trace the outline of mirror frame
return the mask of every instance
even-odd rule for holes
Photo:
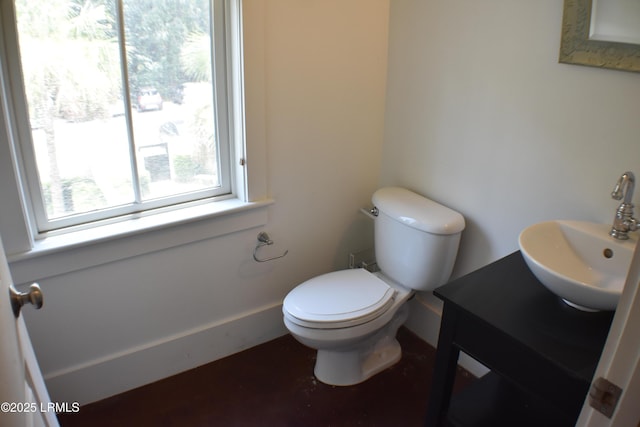
[[[574,64],[636,72],[640,72],[640,45],[594,40],[589,40],[589,29],[591,20],[592,0],[564,0],[564,7],[560,53],[559,58],[560,63]]]

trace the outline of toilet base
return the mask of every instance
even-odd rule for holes
[[[318,350],[316,364],[314,369],[314,373],[317,379],[326,384],[340,386],[345,386],[354,385],[363,382],[374,375],[397,363],[401,358],[401,349],[400,345],[395,338],[385,339],[383,344],[370,353],[363,361],[362,356],[359,351],[342,352],[323,350]]]
[[[326,384],[338,386],[346,386],[353,385],[363,382],[374,375],[397,363],[401,358],[401,347],[396,338],[397,330],[406,320],[408,316],[408,308],[405,303],[398,311],[392,320],[381,330],[357,345],[346,349],[318,350],[314,373],[317,379]]]

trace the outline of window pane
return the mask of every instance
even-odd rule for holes
[[[21,58],[32,133],[33,149],[46,219],[51,220],[91,213],[95,220],[102,210],[116,208],[115,214],[137,211],[194,198],[210,196],[220,185],[214,82],[212,73],[211,10],[209,0],[15,0]]]
[[[124,0],[125,35],[132,106],[136,112],[132,117],[136,152],[143,200],[152,199],[219,186],[218,165],[216,154],[217,137],[214,132],[214,96],[212,83],[211,16],[209,1],[155,0]]]
[[[131,173],[128,157],[126,125],[121,117],[114,117],[111,109],[121,95],[121,84],[118,45],[113,39],[114,29],[109,20],[115,11],[113,3],[106,2],[99,6],[91,4],[57,0],[18,0],[16,4],[22,65],[36,159],[42,195],[48,217],[53,218],[90,211],[132,202],[133,196]]]

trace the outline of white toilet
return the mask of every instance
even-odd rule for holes
[[[372,273],[364,269],[351,269],[328,273],[313,278],[297,286],[285,297],[283,305],[284,323],[293,336],[303,344],[318,350],[314,372],[317,379],[327,384],[344,386],[360,383],[397,362],[401,356],[401,349],[395,334],[408,317],[408,308],[405,302],[417,291],[427,291],[445,283],[449,279],[456,257],[461,233],[465,226],[463,215],[446,207],[403,188],[387,187],[374,192],[372,200],[378,212],[375,221],[375,249],[379,272]]]

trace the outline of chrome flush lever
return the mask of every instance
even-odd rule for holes
[[[33,283],[30,287],[29,292],[25,293],[17,291],[13,285],[9,286],[9,291],[12,309],[15,317],[18,319],[22,306],[28,303],[32,304],[36,309],[40,309],[43,304],[43,295],[39,285],[37,283]]]

